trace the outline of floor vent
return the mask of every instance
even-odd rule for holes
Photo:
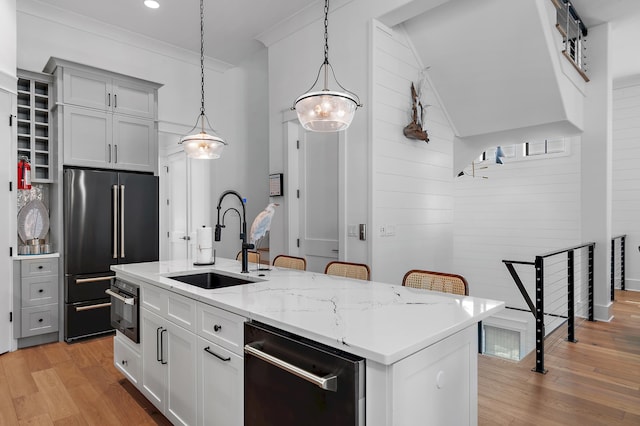
[[[483,354],[490,355],[511,360],[518,361],[521,359],[521,331],[508,329],[488,325],[484,324],[483,327],[483,335],[484,339],[483,346]]]

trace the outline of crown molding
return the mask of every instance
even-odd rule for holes
[[[44,20],[59,24],[76,30],[95,35],[120,43],[145,50],[183,62],[199,65],[200,59],[199,53],[194,52],[109,24],[35,0],[21,0],[17,2],[17,14],[29,15]],[[205,58],[205,64],[207,68],[222,73],[235,66],[213,58]]]
[[[4,71],[0,70],[0,90],[2,90],[12,94],[17,94],[17,77],[14,72],[14,74],[10,74]]]
[[[305,8],[291,16],[281,21],[269,29],[254,37],[268,48],[268,47],[307,26],[314,22],[323,18],[323,1],[319,0],[315,1]],[[333,0],[329,14],[333,13],[354,0]]]

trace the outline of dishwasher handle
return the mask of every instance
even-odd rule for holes
[[[329,375],[322,377],[316,375],[262,351],[255,347],[261,345],[258,343],[251,343],[244,346],[244,352],[275,366],[285,371],[295,375],[325,390],[336,392],[337,390],[337,375]]]

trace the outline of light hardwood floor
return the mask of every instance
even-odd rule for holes
[[[20,350],[0,356],[0,425],[170,425],[169,421],[160,414],[113,366],[113,335],[72,344],[54,343]]]
[[[582,323],[576,333],[579,343],[575,344],[560,340],[552,345],[545,358],[546,375],[531,372],[535,360],[531,356],[518,363],[483,356],[479,356],[479,425],[581,425],[640,425],[640,293],[617,292],[613,322]],[[170,423],[114,368],[112,336],[70,344],[57,343],[20,350],[0,356],[0,425],[166,425]]]
[[[616,291],[616,301],[613,307],[614,319],[610,322],[583,322],[576,331],[577,343],[570,343],[557,338],[545,356],[545,368],[549,371],[544,375],[530,371],[536,363],[533,353],[518,364],[486,356],[479,356],[479,425],[578,425],[582,426],[601,425],[640,425],[640,292]]]

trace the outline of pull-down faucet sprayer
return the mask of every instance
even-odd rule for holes
[[[223,213],[223,222],[221,225],[220,216],[221,206],[224,198],[231,194],[236,196],[242,205],[242,211],[240,228],[240,238],[242,241],[242,273],[248,273],[248,250],[254,248],[254,244],[247,244],[247,231],[245,202],[239,193],[233,190],[227,190],[221,194],[217,207],[217,223],[215,227],[215,241],[221,241],[221,231],[224,226],[224,215],[226,211]],[[234,209],[237,213],[238,210],[232,207],[226,210]]]

